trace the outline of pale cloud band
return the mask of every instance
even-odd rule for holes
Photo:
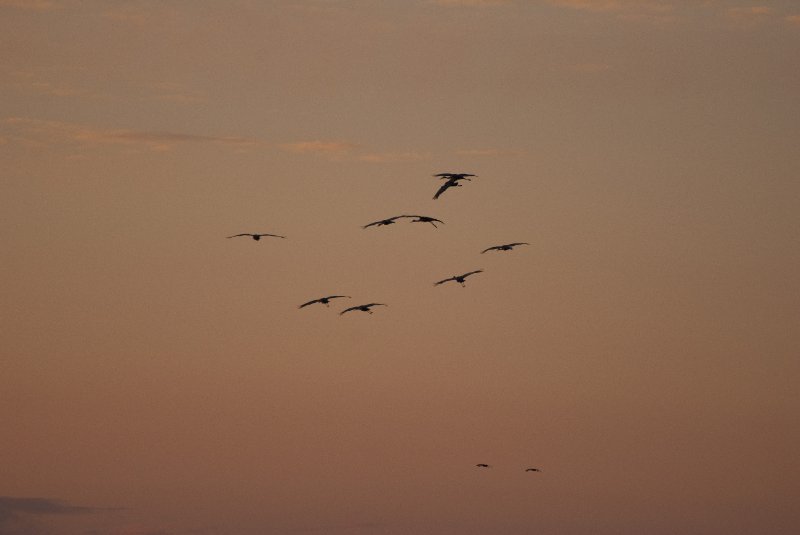
[[[161,131],[138,130],[121,128],[106,128],[83,124],[26,117],[10,117],[3,122],[5,132],[0,132],[0,144],[14,144],[31,147],[65,147],[80,151],[68,158],[73,159],[85,157],[84,151],[93,150],[103,146],[119,146],[134,150],[161,152],[171,151],[185,145],[209,144],[229,147],[240,152],[252,149],[277,149],[284,152],[325,158],[332,161],[358,161],[372,163],[390,163],[429,160],[431,155],[423,152],[411,151],[366,152],[356,143],[340,140],[301,140],[292,142],[274,143],[261,139],[236,136],[220,136]]]
[[[209,143],[235,146],[239,148],[250,147],[265,144],[261,140],[239,137],[208,136],[158,131],[140,131],[128,129],[117,129],[103,128],[74,123],[18,117],[11,117],[4,122],[12,129],[12,135],[6,136],[11,140],[25,144],[42,146],[71,144],[86,147],[102,145],[123,145],[133,147],[141,147],[156,151],[168,151],[180,144],[191,143]]]

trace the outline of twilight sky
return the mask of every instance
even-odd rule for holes
[[[800,391],[800,5],[792,0],[134,0],[0,0],[0,211],[2,218],[0,277],[0,534],[94,535],[274,534],[379,535],[681,535],[794,534],[800,532]],[[434,201],[438,172],[469,172],[480,176]],[[439,228],[407,222],[363,229],[365,223],[400,214],[425,214],[445,221]],[[351,295],[326,307],[297,305],[328,294]],[[243,231],[282,234],[286,239],[224,239]],[[388,303],[373,314],[337,312],[367,302]],[[480,268],[464,287],[435,281]],[[489,245],[530,241],[512,252],[479,253]]]

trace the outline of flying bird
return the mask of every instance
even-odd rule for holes
[[[448,179],[463,180],[472,180],[466,177],[474,177],[478,175],[466,173],[439,173],[432,176],[442,179],[446,178]]]
[[[513,249],[513,247],[520,245],[529,245],[529,243],[523,242],[516,242],[512,243],[490,247],[482,251],[481,254],[485,253],[485,252],[493,250],[504,251],[508,251]]]
[[[226,237],[231,238],[243,236],[250,236],[253,240],[258,241],[264,236],[282,238],[287,238],[284,236],[277,235],[265,233],[258,234],[246,233],[241,233],[241,234]]]
[[[448,189],[452,187],[462,187],[462,185],[458,183],[458,179],[454,178],[449,178],[437,191],[433,197],[434,200],[440,198],[438,197]]]
[[[528,468],[524,471],[529,472],[541,472],[541,470],[537,468]]]
[[[491,466],[487,464],[479,463],[481,464],[476,464],[476,467],[483,468],[488,468]]]
[[[298,308],[302,308],[315,303],[320,303],[329,306],[330,300],[337,298],[350,298],[350,296],[338,295],[332,295],[330,296],[322,297],[305,303],[298,306]]]
[[[373,222],[361,227],[365,229],[372,226],[383,226],[393,224],[396,222],[395,220],[406,216],[394,216],[390,218],[385,219]]]
[[[435,218],[430,217],[426,216],[414,215],[404,215],[400,217],[416,218],[410,222],[423,222],[432,224],[436,228],[438,228],[435,222],[439,223],[444,224],[444,222]]]
[[[476,270],[460,275],[451,277],[434,283],[434,286],[439,285],[452,280],[460,283],[463,288],[465,281],[466,277],[470,276],[470,275],[478,273],[483,272],[483,270]]]
[[[389,306],[381,303],[369,303],[371,304],[366,304],[350,307],[342,311],[339,315],[342,315],[347,312],[357,310],[369,313],[370,315],[374,313],[369,309],[374,306]]]

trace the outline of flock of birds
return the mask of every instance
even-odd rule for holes
[[[375,221],[362,226],[363,229],[391,225],[404,218],[409,218],[413,222],[430,223],[433,227],[438,228],[436,223],[445,224],[442,220],[429,216],[404,214]],[[435,193],[433,199],[437,199],[449,188],[463,186],[459,182],[463,180],[469,181],[477,175],[466,173],[440,173],[432,176],[446,180]],[[434,287],[451,281],[458,282],[463,288],[467,277],[483,272],[482,268],[459,275],[452,276],[435,282]],[[319,303],[329,306],[331,300],[339,298],[348,298],[352,296],[338,295],[330,295],[311,300],[302,304],[297,308],[303,308],[310,305]],[[340,315],[353,311],[360,311],[372,314],[371,308],[377,306],[389,306],[384,303],[368,303],[347,308],[341,311]],[[530,245],[526,242],[514,242],[506,244],[492,246],[482,250],[481,254],[491,251],[509,251],[520,245]],[[230,238],[247,236],[258,242],[263,237],[270,237],[286,239],[285,236],[267,233],[241,233],[226,237]]]
[[[441,220],[433,217],[421,215],[404,214],[375,221],[362,226],[363,229],[392,225],[399,220],[406,218],[410,219],[412,223],[430,223],[434,228],[438,228],[437,224],[445,224]],[[462,187],[461,181],[469,181],[478,175],[466,173],[439,173],[432,176],[446,181],[434,193],[433,200],[437,199],[450,188]],[[483,272],[482,268],[456,275],[434,282],[434,287],[451,281],[459,283],[463,288],[467,277]],[[329,307],[332,300],[352,297],[345,295],[330,295],[316,298],[299,305],[299,309],[316,304],[321,304]],[[373,314],[372,307],[389,305],[382,303],[373,302],[349,307],[342,310],[339,315],[354,311],[359,311]],[[510,251],[515,247],[522,245],[530,245],[526,242],[514,242],[488,247],[480,252],[482,254],[492,251]],[[250,237],[258,242],[263,237],[270,237],[286,239],[286,236],[268,233],[239,233],[226,238]],[[475,466],[482,469],[491,468],[490,464],[480,463]],[[537,468],[527,468],[524,472],[542,472]]]

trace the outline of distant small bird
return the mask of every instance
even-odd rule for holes
[[[393,224],[396,222],[395,220],[406,216],[394,216],[390,218],[385,219],[373,222],[361,227],[365,229],[372,226],[383,226]]]
[[[226,238],[231,238],[243,236],[250,236],[253,240],[258,241],[264,236],[282,238],[287,238],[283,236],[271,234],[266,233],[256,234],[247,233],[237,234],[238,235],[229,236]]]
[[[481,254],[485,253],[485,252],[493,250],[504,251],[508,251],[513,249],[513,247],[520,245],[530,245],[526,242],[516,242],[512,243],[490,247],[482,251]]]
[[[478,273],[483,272],[483,270],[476,270],[458,276],[454,276],[434,283],[434,286],[442,284],[449,281],[455,281],[460,283],[463,288],[465,281],[466,277],[470,276],[470,275]]]
[[[330,300],[337,298],[350,298],[350,296],[338,295],[332,295],[312,300],[301,305],[297,308],[302,308],[315,303],[320,303],[329,306]]]
[[[423,222],[432,224],[436,228],[438,228],[435,222],[439,223],[444,224],[444,222],[435,218],[430,217],[426,216],[414,215],[404,215],[400,217],[416,218],[410,222]]]
[[[347,312],[357,310],[370,313],[368,314],[373,314],[373,312],[369,309],[374,306],[389,306],[382,303],[369,303],[371,304],[357,305],[359,306],[350,307],[342,311],[339,315],[342,315]]]
[[[432,176],[442,179],[449,179],[462,180],[466,179],[467,180],[471,180],[466,177],[474,177],[478,175],[466,173],[439,173]]]
[[[483,468],[488,468],[491,466],[487,464],[479,463],[481,464],[476,464],[476,467]]]
[[[524,471],[529,472],[541,472],[541,470],[537,468],[528,468]]]

